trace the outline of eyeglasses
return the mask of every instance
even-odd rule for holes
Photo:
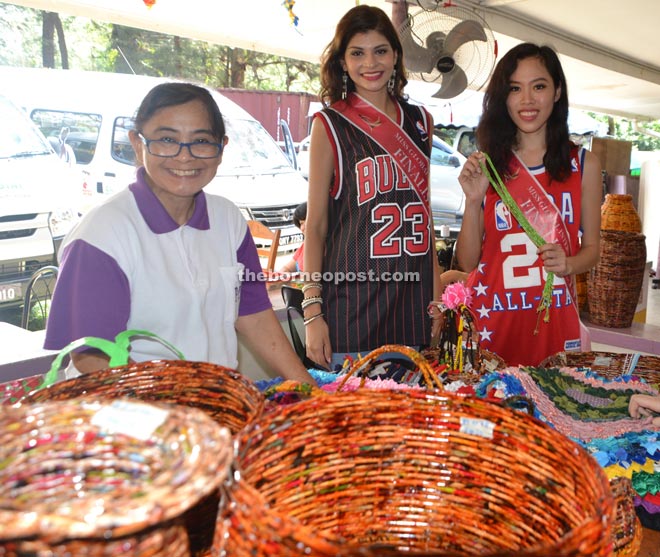
[[[145,138],[142,134],[138,134],[140,138],[145,145],[149,154],[160,157],[170,158],[178,156],[184,147],[188,148],[190,155],[195,158],[204,159],[209,159],[218,157],[222,152],[224,144],[205,141],[200,141],[187,143],[170,140],[150,140]]]

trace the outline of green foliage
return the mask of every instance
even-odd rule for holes
[[[211,86],[266,90],[294,91],[316,93],[319,89],[319,66],[315,64],[180,37],[117,25],[101,23],[80,17],[60,16],[68,45],[70,68],[77,69],[172,77],[203,82]],[[0,65],[31,67],[41,67],[41,44],[42,22],[41,11],[0,2]],[[61,63],[56,52],[56,66]]]
[[[0,65],[33,67],[31,66],[41,66],[41,15],[38,11],[10,4],[0,3]]]
[[[633,121],[623,118],[604,115],[601,114],[589,113],[589,115],[601,122],[607,123],[609,128],[608,134],[614,138],[632,142],[633,150],[644,151],[651,151],[660,150],[660,137],[654,137],[654,135],[660,135],[660,121],[655,121],[639,123],[639,127],[643,129],[649,130],[650,134],[641,133],[635,130]]]

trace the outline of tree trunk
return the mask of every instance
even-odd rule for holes
[[[68,51],[62,23],[60,18],[58,14],[54,14],[55,16],[54,26],[57,33],[62,69],[69,69]]]
[[[69,68],[68,54],[62,22],[58,14],[53,12],[42,11],[42,65],[46,68],[55,68],[55,32],[57,32],[58,42],[61,61],[61,66],[64,70]]]
[[[245,53],[242,49],[232,48],[230,52],[231,58],[231,72],[230,79],[231,87],[243,89],[245,81],[246,64],[245,59]]]
[[[54,59],[54,19],[55,13],[51,12],[42,11],[42,64],[44,68],[55,68]]]

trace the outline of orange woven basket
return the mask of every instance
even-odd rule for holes
[[[638,555],[642,540],[642,528],[641,523],[634,509],[634,492],[631,480],[625,477],[617,477],[610,480],[610,485],[615,501],[615,520],[613,524],[613,537],[616,557],[634,557]]]
[[[147,401],[168,402],[193,407],[203,411],[221,425],[228,428],[233,435],[263,412],[265,398],[253,382],[235,370],[209,363],[178,360],[158,360],[138,363],[122,367],[104,370],[82,375],[76,378],[56,383],[46,388],[34,391],[24,398],[26,402],[57,400],[67,400],[75,398],[112,399],[122,397],[129,397]],[[219,500],[219,491],[215,490],[191,509],[186,516],[192,553],[196,554],[209,548],[212,542]]]
[[[187,557],[190,553],[183,517],[184,513],[217,488],[227,474],[232,457],[231,433],[199,410],[164,404],[147,404],[136,400],[119,399],[105,402],[76,400],[4,406],[0,413],[0,554],[22,556],[47,555],[51,556],[102,557],[118,555],[134,557]]]
[[[537,419],[486,401],[437,391],[415,390],[397,391],[361,389],[307,400],[262,415],[237,435],[236,471],[223,488],[226,504],[220,509],[212,551],[215,557],[274,556],[382,555],[385,550],[432,554],[438,556],[511,555],[569,557],[612,555],[613,496],[603,470],[585,450]]]
[[[601,376],[610,379],[616,378],[626,375],[632,375],[643,379],[660,390],[660,356],[648,355],[643,355],[636,353],[615,353],[602,351],[576,352],[560,352],[547,358],[541,363],[539,367],[564,367],[587,368]]]
[[[641,219],[635,208],[632,195],[628,194],[606,194],[605,200],[601,208],[601,229],[606,230],[614,230],[640,233],[642,230]]]

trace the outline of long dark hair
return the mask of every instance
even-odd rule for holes
[[[211,130],[218,143],[223,141],[225,134],[225,124],[219,108],[209,91],[205,88],[194,84],[181,82],[168,82],[157,85],[149,91],[141,103],[134,118],[134,126],[136,131],[141,132],[146,122],[153,117],[156,112],[164,108],[181,105],[194,100],[200,100],[207,109],[211,123]]]
[[[348,43],[356,34],[376,31],[385,37],[396,54],[394,96],[402,99],[404,86],[408,83],[403,62],[403,49],[397,32],[391,20],[383,10],[372,6],[360,5],[351,9],[342,17],[337,25],[334,37],[325,49],[321,61],[320,77],[321,85],[320,98],[326,106],[341,99],[342,95],[342,84],[343,69],[341,63],[344,57]],[[348,92],[355,91],[355,86],[349,77],[347,88]]]
[[[555,89],[560,87],[560,95],[554,106],[546,127],[546,151],[543,161],[547,171],[553,180],[564,181],[571,173],[570,153],[571,143],[569,139],[568,123],[568,98],[566,78],[557,55],[551,47],[538,45],[531,43],[522,43],[509,50],[496,65],[483,99],[483,113],[476,131],[478,148],[489,155],[499,173],[504,174],[512,156],[511,150],[516,147],[517,137],[517,128],[509,115],[506,102],[509,94],[511,76],[516,70],[520,60],[535,57],[541,61],[552,78]]]

